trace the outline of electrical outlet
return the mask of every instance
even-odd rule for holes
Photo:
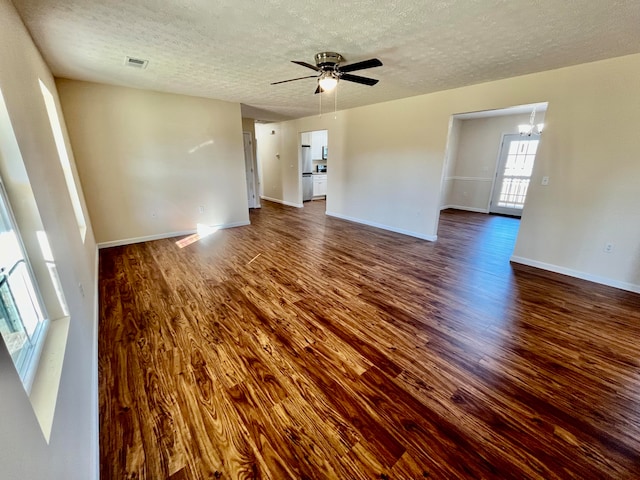
[[[614,247],[612,243],[606,243],[604,248],[604,252],[607,253],[612,253]]]
[[[79,283],[78,286],[80,292],[82,297],[84,298],[85,297],[85,293],[84,288],[82,283]]]
[[[204,214],[205,208],[203,205],[200,205],[198,210],[200,211],[198,212],[202,214],[203,212]]]

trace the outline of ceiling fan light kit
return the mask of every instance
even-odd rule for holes
[[[339,65],[344,61],[344,57],[338,53],[334,52],[320,52],[315,55],[315,66],[303,61],[291,61],[294,63],[316,71],[316,75],[296,78],[272,83],[272,85],[310,78],[316,78],[318,85],[315,94],[333,90],[337,85],[340,80],[371,86],[377,84],[379,80],[350,74],[350,72],[382,66],[382,62],[379,59],[375,58],[343,66]]]
[[[318,81],[319,86],[322,91],[330,91],[334,89],[337,85],[338,79],[333,72],[323,72]]]

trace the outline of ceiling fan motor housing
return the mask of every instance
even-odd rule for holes
[[[336,65],[345,60],[340,54],[333,52],[322,52],[315,55],[316,66],[324,70],[329,69],[335,68]]]

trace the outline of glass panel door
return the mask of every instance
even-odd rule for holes
[[[540,138],[524,137],[517,135],[505,135],[502,145],[496,181],[494,185],[490,212],[517,216],[521,216],[525,201]]]

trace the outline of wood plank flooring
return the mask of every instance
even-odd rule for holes
[[[640,478],[640,296],[509,263],[518,225],[516,219],[449,210],[442,213],[438,242],[432,243],[324,216],[324,202],[310,202],[302,210],[265,202],[262,210],[251,212],[251,226],[223,230],[181,249],[171,238],[100,251],[100,331],[99,336],[101,471],[102,479],[460,479],[464,478],[543,479]]]

